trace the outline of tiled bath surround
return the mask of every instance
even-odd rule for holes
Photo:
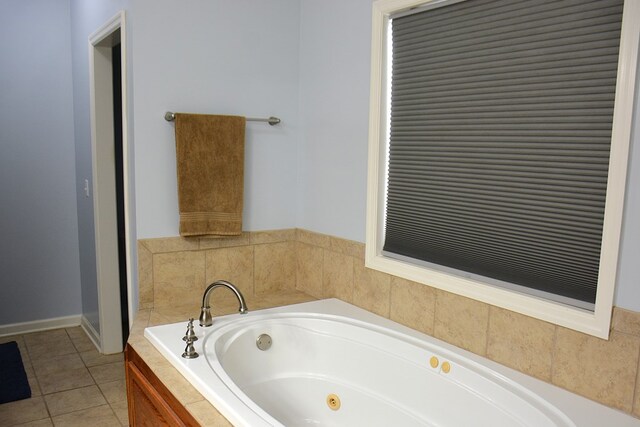
[[[493,306],[393,276],[365,268],[363,244],[300,229],[244,233],[237,238],[227,239],[170,238],[144,239],[138,242],[140,304],[142,309],[180,305],[199,307],[204,287],[213,280],[225,278],[236,284],[244,294],[250,309],[253,296],[275,291],[295,289],[317,298],[335,297],[520,371],[640,418],[640,313],[614,308],[610,340],[606,341]],[[231,293],[217,290],[213,300],[223,298],[225,303],[234,302]]]

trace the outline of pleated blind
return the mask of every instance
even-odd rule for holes
[[[607,180],[623,0],[541,0],[470,0],[391,19],[392,59],[390,139],[384,253],[391,256],[400,255],[591,304],[595,302]]]

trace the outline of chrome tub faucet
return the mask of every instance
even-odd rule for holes
[[[210,303],[209,305],[210,296],[213,290],[219,287],[224,287],[230,289],[236,296],[239,302],[239,312],[245,315],[248,311],[243,295],[236,286],[229,282],[224,280],[217,280],[208,286],[205,291],[203,297],[201,311],[199,321],[200,326],[207,327],[212,325],[213,321],[210,309]]]

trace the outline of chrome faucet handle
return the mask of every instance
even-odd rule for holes
[[[195,348],[193,344],[193,340],[190,339],[185,342],[187,343],[184,351],[182,355],[183,358],[189,359],[193,359],[199,357],[199,355],[195,350]]]
[[[186,342],[186,346],[182,356],[184,358],[191,359],[196,358],[200,355],[196,351],[193,343],[198,340],[198,338],[195,333],[193,323],[194,319],[190,317],[188,324],[187,330],[184,337],[182,339]]]
[[[188,324],[187,330],[184,337],[183,336],[183,341],[187,341],[191,340],[192,342],[198,340],[198,338],[195,333],[193,324],[194,318],[190,318]]]

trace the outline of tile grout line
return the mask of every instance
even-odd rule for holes
[[[95,378],[86,362],[78,352],[78,354],[82,360],[83,364],[89,373],[94,383],[93,385],[97,388],[100,394],[104,400],[106,405],[108,405],[113,415],[121,426],[123,424],[118,417],[116,412],[111,403],[108,399],[100,385]],[[108,381],[111,382],[116,382],[121,380]],[[92,408],[100,406],[104,405],[97,405]],[[86,408],[82,410],[90,409],[90,408]],[[73,411],[78,413],[80,411]],[[120,362],[114,362],[115,364]],[[99,364],[94,366],[100,366]],[[206,269],[206,264],[205,267]],[[75,347],[75,342],[74,345]]]
[[[634,390],[632,394],[631,409],[629,413],[634,416],[635,410],[635,405],[639,398],[640,390],[639,391],[640,377],[640,354],[639,352],[638,362],[636,365],[636,377],[634,386]]]
[[[492,305],[489,305],[488,308],[487,322],[486,326],[485,339],[484,354],[482,355],[488,359],[492,359],[488,356],[489,345],[490,335],[491,322],[493,307]]]
[[[35,367],[33,366],[33,362],[31,356],[29,352],[28,345],[23,335],[19,335],[24,343],[25,349],[27,353],[33,374],[38,384],[38,387],[40,392],[40,396],[36,396],[41,399],[49,419],[53,426],[53,420],[52,415],[46,400],[45,395],[40,386],[40,381],[36,373]],[[34,398],[33,393],[31,398]],[[42,419],[47,419],[46,417]],[[24,359],[23,362],[24,365]]]
[[[47,418],[43,418],[40,420],[46,419],[50,420],[53,426],[53,418],[45,397],[45,394],[40,386],[40,380],[36,372],[31,355],[29,351],[29,346],[26,339],[25,339],[24,335],[20,335],[24,344],[27,355],[29,359],[29,362],[38,386],[40,394],[39,398],[41,399],[48,416]],[[34,398],[33,393],[31,398]],[[23,362],[24,365],[24,359]]]
[[[554,381],[555,367],[556,360],[558,348],[558,326],[554,324],[554,331],[553,344],[551,356],[550,373],[549,383],[555,385]]]

